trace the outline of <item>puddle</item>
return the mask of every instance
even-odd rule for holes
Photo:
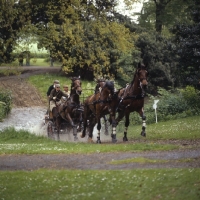
[[[44,116],[46,112],[46,108],[44,107],[32,107],[30,108],[25,107],[21,108],[13,108],[11,112],[7,118],[2,122],[0,122],[0,132],[4,129],[9,127],[13,127],[17,130],[25,130],[37,135],[47,136],[47,124],[45,124]],[[60,140],[63,141],[74,142],[73,132],[72,129],[68,128],[64,130],[63,130],[60,135]],[[109,135],[105,135],[104,133],[105,131],[105,127],[103,122],[102,121],[101,139],[102,143],[104,141],[111,141],[110,132],[111,132],[111,128],[109,125]],[[87,142],[88,137],[82,138],[80,137],[81,133],[80,131],[78,134],[78,142]],[[96,142],[97,134],[97,130],[96,125],[93,132],[93,141]]]

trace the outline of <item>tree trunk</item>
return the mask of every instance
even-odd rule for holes
[[[156,7],[156,17],[155,28],[158,33],[161,33],[162,32],[163,22],[163,17],[165,14],[165,9],[167,5],[171,0],[154,0]]]

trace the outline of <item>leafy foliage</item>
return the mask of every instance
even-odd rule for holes
[[[145,62],[149,64],[149,81],[150,83],[148,87],[150,93],[155,94],[157,93],[157,86],[162,87],[166,89],[170,86],[174,86],[174,85],[179,83],[179,75],[177,72],[177,59],[175,51],[175,48],[171,40],[163,37],[158,34],[154,33],[156,32],[142,31],[144,32],[140,33],[135,45],[139,48],[141,52],[141,56]]]
[[[185,85],[188,84],[195,86],[199,83],[200,75],[199,71],[200,67],[199,68],[200,52],[200,3],[198,0],[194,0],[195,4],[191,9],[191,15],[193,22],[194,23],[189,25],[187,24],[177,24],[173,31],[176,35],[175,41],[178,45],[177,46],[177,50],[180,57],[180,68],[182,76],[182,81]]]
[[[143,7],[141,13],[137,13],[137,14],[139,16],[138,20],[141,26],[152,30],[156,30],[159,33],[161,33],[169,38],[170,34],[169,30],[178,22],[185,22],[190,23],[190,19],[189,6],[194,4],[194,1],[188,0],[150,0],[143,3]]]
[[[155,115],[153,107],[154,101],[155,99],[159,99],[159,101],[157,105],[157,115],[158,121],[167,121],[169,120],[183,118],[192,116],[200,114],[200,91],[191,86],[188,86],[184,89],[168,90],[158,87],[158,96],[155,97],[151,96],[149,98],[148,103],[145,104],[144,109],[147,120],[147,123],[150,124],[155,122]],[[130,119],[132,124],[141,124],[141,117],[137,114],[139,113],[132,113],[131,115],[131,119]]]
[[[0,121],[4,120],[2,119],[4,118],[10,113],[11,109],[12,102],[11,93],[9,91],[3,90],[1,87],[0,92]]]
[[[74,72],[76,76],[80,74],[82,78],[89,78],[90,80],[94,77],[106,75],[111,78],[115,77],[120,69],[118,65],[118,60],[121,54],[130,52],[134,47],[134,42],[135,34],[130,32],[129,29],[125,28],[123,24],[116,23],[112,17],[113,9],[116,5],[118,1],[82,1],[64,2],[60,0],[58,1],[31,2],[34,4],[35,14],[32,19],[38,28],[37,34],[39,34],[39,47],[44,47],[50,51],[51,56],[60,60],[63,64],[63,70],[67,74]],[[39,22],[37,19],[39,14],[41,18]],[[44,14],[41,16],[42,10]]]

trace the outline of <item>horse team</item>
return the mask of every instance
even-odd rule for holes
[[[99,91],[92,95],[86,98],[83,104],[80,103],[79,97],[81,93],[81,79],[76,77],[72,78],[71,91],[70,98],[66,101],[66,105],[64,107],[64,115],[62,116],[59,115],[56,108],[52,110],[53,118],[53,122],[57,129],[57,134],[59,139],[61,123],[63,120],[69,123],[73,130],[74,139],[77,140],[77,131],[82,131],[81,138],[84,138],[88,133],[88,141],[92,141],[93,137],[93,129],[97,123],[98,136],[97,134],[97,143],[101,143],[100,133],[101,127],[101,118],[109,114],[109,121],[112,126],[112,130],[111,137],[113,143],[117,143],[116,131],[116,127],[121,120],[125,117],[125,121],[124,134],[123,141],[128,141],[127,134],[128,127],[130,123],[129,119],[130,113],[135,111],[138,112],[142,119],[142,128],[141,135],[145,137],[146,135],[145,128],[146,130],[146,118],[144,114],[144,105],[145,89],[148,83],[147,80],[148,74],[146,65],[139,63],[131,83],[126,85],[126,87],[115,91],[113,81],[108,81],[102,82]],[[78,123],[80,125],[74,125]]]

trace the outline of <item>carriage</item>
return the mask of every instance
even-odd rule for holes
[[[75,142],[77,139],[77,132],[79,132],[81,131],[83,126],[82,123],[82,118],[79,117],[82,116],[83,112],[83,105],[79,105],[81,106],[74,108],[73,112],[73,116],[72,118],[74,125],[75,126],[71,126],[70,122],[66,119],[62,119],[61,121],[59,133],[63,133],[63,134],[67,133],[67,134],[73,131],[74,139]],[[45,117],[45,124],[47,124],[47,136],[52,139],[57,139],[59,140],[58,130],[55,122],[53,119],[52,112],[49,112],[49,115]]]
[[[70,132],[72,129],[75,142],[78,139],[77,134],[77,132],[80,132],[82,127],[82,123],[83,117],[82,119],[83,111],[83,104],[80,102],[79,97],[80,96],[82,91],[81,86],[81,82],[79,77],[74,77],[70,79],[72,80],[71,87],[71,91],[70,96],[68,99],[62,96],[62,100],[51,110],[53,111],[49,111],[49,115],[45,117],[45,122],[47,125],[47,136],[52,139],[55,139],[60,140],[60,134],[61,132],[66,133]],[[62,114],[59,113],[60,106],[62,106]]]
[[[112,142],[115,143],[117,142],[116,131],[116,127],[121,120],[125,118],[124,136],[123,139],[124,142],[128,141],[127,134],[128,127],[130,122],[129,120],[129,116],[131,112],[138,112],[142,119],[142,130],[141,135],[145,137],[146,135],[145,128],[146,130],[146,118],[144,114],[144,100],[145,94],[144,90],[148,84],[147,80],[148,74],[147,69],[147,65],[139,63],[135,73],[131,82],[124,88],[122,88],[115,92],[113,81],[105,81],[102,85],[100,91],[86,98],[83,105],[79,102],[79,96],[82,90],[81,87],[81,82],[79,78],[72,78],[70,100],[65,111],[64,117],[58,116],[58,112],[56,108],[52,110],[52,116],[49,117],[47,132],[49,137],[52,137],[52,135],[56,134],[59,141],[59,136],[61,128],[62,127],[66,128],[71,127],[73,130],[74,140],[77,140],[77,132],[82,130],[81,139],[88,135],[88,141],[92,142],[93,137],[93,133],[95,125],[97,124],[97,143],[101,143],[100,135],[101,125],[101,120],[105,115],[109,115],[110,117],[109,121],[112,126],[111,135]]]

